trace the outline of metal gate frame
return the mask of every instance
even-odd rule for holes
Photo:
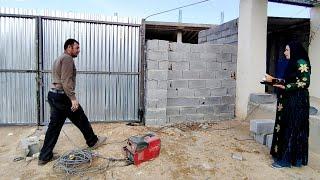
[[[88,23],[113,25],[139,27],[139,47],[138,58],[139,56],[138,65],[138,72],[123,72],[93,71],[77,71],[77,73],[82,74],[103,74],[132,75],[138,75],[138,99],[138,119],[129,122],[136,122],[140,123],[144,125],[145,123],[144,117],[145,107],[144,103],[145,93],[145,65],[146,67],[145,58],[146,45],[145,42],[145,23],[143,19],[141,24],[125,23],[121,22],[99,21],[95,20],[77,19],[67,18],[61,17],[43,16],[33,15],[11,14],[6,14],[0,13],[0,17],[24,18],[27,19],[36,19],[36,56],[37,65],[36,70],[20,70],[4,69],[0,69],[0,72],[8,72],[31,73],[36,73],[36,80],[37,88],[36,93],[37,101],[36,99],[37,119],[37,125],[44,125],[44,113],[45,95],[43,83],[43,74],[52,72],[44,69],[43,64],[43,31],[42,20],[52,20],[67,21]],[[112,121],[115,122],[119,122],[119,121]],[[120,121],[123,122],[127,121]]]

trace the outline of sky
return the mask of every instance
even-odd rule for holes
[[[0,7],[11,8],[17,8],[41,10],[56,10],[68,12],[83,12],[97,14],[103,14],[108,16],[112,16],[116,13],[122,17],[144,18],[152,14],[171,9],[181,6],[201,1],[202,0],[0,0]],[[224,22],[232,20],[239,16],[239,0],[212,0],[182,9],[182,22],[187,23],[221,24],[221,14],[223,11],[224,17]],[[309,18],[309,8],[287,5],[276,3],[268,3],[268,16],[287,17]],[[179,16],[179,11],[175,9],[175,11],[151,17],[146,20],[157,21],[178,22]]]

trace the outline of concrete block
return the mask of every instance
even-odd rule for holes
[[[236,94],[236,88],[234,87],[232,88],[227,88],[227,95],[230,95],[235,96]]]
[[[251,92],[249,101],[252,102],[259,104],[265,104],[274,103],[276,100],[276,96],[270,94],[262,93],[252,93]]]
[[[197,88],[197,89],[201,88],[205,88],[206,86],[206,80],[189,80],[188,83],[189,81],[188,87],[191,88]]]
[[[178,89],[178,97],[194,97],[194,90],[185,88],[182,88]]]
[[[147,43],[147,50],[151,50],[154,51],[158,50],[158,40],[148,40]]]
[[[213,79],[215,80],[205,80],[205,84],[206,88],[212,88],[210,89],[217,88],[221,88],[221,80],[217,80]]]
[[[178,107],[167,107],[166,112],[168,117],[169,116],[173,116],[181,114],[180,113],[180,108]]]
[[[158,61],[154,60],[147,60],[147,69],[150,70],[158,70],[159,68]]]
[[[172,70],[189,70],[189,62],[185,61],[180,61],[182,62],[171,62],[170,61],[169,66],[172,66]]]
[[[193,70],[182,71],[182,79],[199,79],[200,73],[200,71],[192,71],[195,69],[191,69]]]
[[[201,71],[200,74],[200,79],[215,79],[215,72]]]
[[[199,103],[200,99],[198,98],[168,98],[167,103],[168,106],[194,106],[199,105]]]
[[[201,52],[200,57],[201,60],[212,61],[212,62],[217,61],[217,54],[215,53],[202,53]]]
[[[169,43],[169,51],[177,52],[181,52],[185,53],[186,52],[190,52],[190,44],[182,43]]]
[[[236,87],[236,81],[233,79],[228,79],[220,81],[222,82],[222,85],[220,86],[228,88],[232,87]]]
[[[230,79],[231,77],[232,71],[222,70],[217,70],[215,73],[215,79],[226,80]]]
[[[173,89],[169,89],[167,92],[168,99],[169,98],[177,98],[178,95],[177,90]]]
[[[206,70],[206,62],[192,61],[190,63],[190,70]]]
[[[169,53],[168,57],[169,61],[175,62],[186,61],[187,57],[187,56],[186,54],[188,53],[183,53],[177,52],[169,51]]]
[[[167,41],[162,40],[158,40],[158,51],[161,51],[168,52],[169,46],[169,42]]]
[[[166,119],[162,118],[157,118],[159,119],[146,119],[145,122],[146,126],[151,125],[156,125],[160,126],[161,125],[165,125],[166,123]]]
[[[221,70],[221,63],[219,62],[207,62],[206,69],[206,71],[210,72],[214,71]]]
[[[150,108],[146,109],[146,111],[145,118],[148,119],[158,119],[165,118],[166,116],[166,108]]]
[[[189,121],[200,121],[204,120],[204,114],[188,114],[190,115],[186,115],[186,120]]]
[[[214,106],[199,106],[197,109],[197,113],[204,114],[214,114]]]
[[[171,83],[171,87],[169,84],[169,87],[176,88],[187,88],[188,86],[188,80],[172,80]]]
[[[232,54],[232,62],[235,63],[237,62],[237,55]]]
[[[148,70],[147,73],[147,79],[150,80],[167,80],[168,75],[168,71],[162,70]]]
[[[164,60],[168,60],[168,52],[164,52],[152,51],[147,51],[146,59],[149,60],[158,60],[156,61]]]
[[[266,137],[266,145],[270,150],[271,148],[273,138],[273,134],[268,134]]]
[[[215,97],[207,97],[200,100],[200,104],[203,105],[212,105],[221,104],[221,97],[217,97],[219,96]]]
[[[211,93],[210,89],[195,89],[194,92],[194,96],[197,97],[209,97]]]
[[[188,61],[197,61],[197,62],[201,60],[200,55],[200,53],[198,52],[193,52],[189,53],[189,54],[187,58]]]
[[[235,117],[234,113],[221,113],[217,116],[219,116],[219,120],[230,120],[235,118]]]
[[[158,69],[161,70],[168,70],[169,64],[169,62],[167,61],[159,61],[158,64]]]
[[[168,80],[178,80],[182,78],[182,71],[172,71],[174,70],[170,71],[172,70],[168,71]]]
[[[222,96],[222,104],[235,104],[235,97],[233,96]]]
[[[157,108],[158,99],[156,99],[146,98],[146,108]]]
[[[158,89],[158,81],[154,80],[149,80],[146,82],[147,90],[147,91],[150,90],[154,89]]]
[[[273,133],[274,125],[274,120],[268,119],[254,119],[250,121],[250,132],[252,132],[256,134],[271,134]]]
[[[182,116],[181,115],[177,116],[169,116],[168,119],[169,117],[169,122],[172,123],[174,123],[186,121],[186,116]]]
[[[220,120],[218,115],[212,114],[204,114],[204,120],[207,121],[216,121]]]
[[[161,89],[156,89],[152,90],[147,90],[146,95],[147,98],[152,98],[157,99],[155,98],[160,99],[166,99],[167,97],[167,90]]]
[[[232,71],[236,71],[236,63],[230,62],[226,62],[222,63],[222,69],[225,70]]]
[[[223,87],[219,88],[215,88],[211,90],[211,96],[223,96],[227,95],[227,88]]]
[[[229,111],[228,106],[227,104],[223,104],[219,105],[214,105],[214,114],[219,115],[222,113],[231,113],[231,111]]]
[[[165,81],[159,80],[157,84],[158,89],[165,90],[167,90],[168,81]]]
[[[197,108],[195,107],[180,107],[180,115],[192,114],[196,114],[197,112]]]

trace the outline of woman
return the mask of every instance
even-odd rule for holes
[[[272,155],[274,162],[271,166],[277,168],[295,166],[300,167],[303,165],[307,165],[308,161],[308,148],[309,126],[309,94],[308,89],[310,81],[311,68],[309,59],[306,51],[300,43],[296,42],[292,42],[286,46],[284,54],[286,58],[289,62],[284,75],[284,79],[278,79],[266,74],[266,81],[276,83],[272,86],[279,88],[279,92],[273,138],[270,154]]]

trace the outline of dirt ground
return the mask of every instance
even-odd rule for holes
[[[146,162],[137,167],[133,165],[122,167],[113,167],[99,172],[86,174],[82,176],[66,176],[53,170],[53,161],[44,166],[37,166],[37,159],[30,162],[23,161],[13,162],[19,140],[31,134],[37,128],[33,126],[10,126],[0,127],[0,137],[2,137],[0,144],[0,179],[152,179],[243,179],[320,179],[320,170],[313,169],[309,167],[296,168],[274,169],[270,166],[271,160],[268,149],[264,146],[253,141],[249,135],[249,126],[248,122],[234,120],[211,123],[199,124],[192,123],[176,125],[172,127],[165,127],[160,129],[156,127],[132,126],[128,126],[124,123],[96,123],[92,125],[97,134],[108,136],[108,143],[96,150],[98,153],[105,157],[124,158],[122,148],[126,142],[120,142],[131,136],[142,134],[152,131],[156,133],[161,139],[161,149],[160,156],[152,161]],[[62,128],[67,135],[61,133],[57,144],[54,151],[60,155],[70,150],[75,149],[74,143],[80,146],[85,147],[85,142],[80,132],[73,124],[67,124]],[[105,164],[107,160],[101,159],[94,159],[92,166],[93,167]],[[232,154],[243,157],[243,160],[233,159]]]

